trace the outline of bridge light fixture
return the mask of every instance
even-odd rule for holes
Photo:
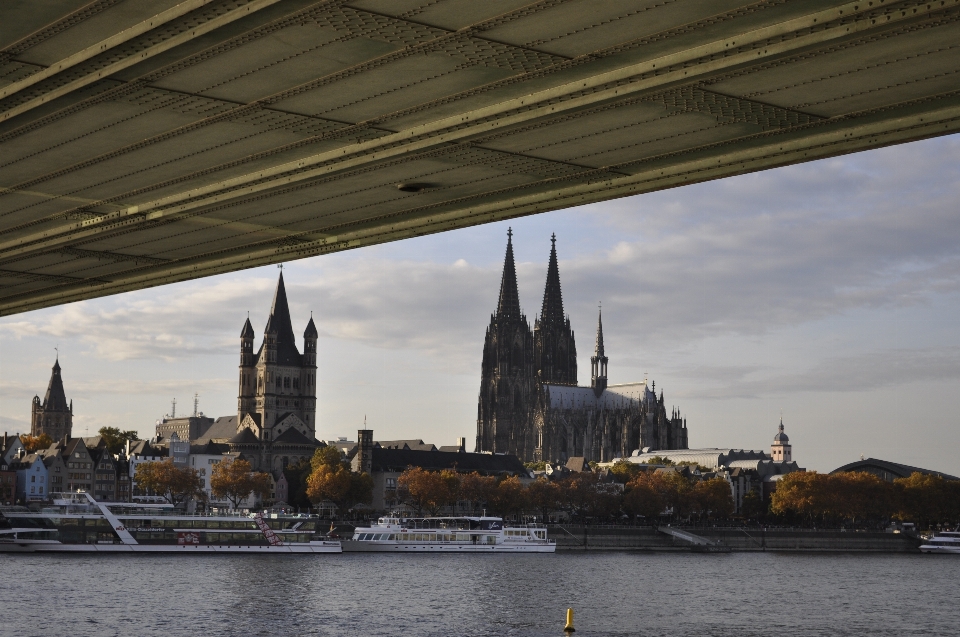
[[[417,193],[431,187],[431,184],[421,183],[398,183],[396,187],[399,190],[403,192]]]

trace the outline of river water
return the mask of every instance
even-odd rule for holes
[[[960,633],[960,606],[956,590],[960,577],[960,556],[764,553],[716,554],[668,553],[609,553],[538,555],[389,555],[356,554],[312,556],[0,556],[0,636],[30,637],[35,635],[175,637],[182,635],[299,636],[561,636],[566,607],[575,608],[577,635],[629,636],[878,635],[955,635]]]

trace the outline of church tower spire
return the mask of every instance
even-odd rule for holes
[[[602,322],[602,308],[598,316],[598,324],[594,356],[591,357],[591,385],[596,396],[599,397],[607,387],[607,369],[608,359],[605,355]]]
[[[512,245],[512,228],[508,228],[508,240],[502,276],[497,314],[497,318],[501,320],[516,320],[520,318],[520,307],[514,255]]]
[[[486,331],[482,361],[481,386],[478,404],[476,452],[512,453],[523,457],[532,442],[532,436],[525,428],[535,401],[534,349],[533,336],[529,324],[520,307],[511,229],[508,233],[508,239],[497,308]]]
[[[541,325],[555,325],[559,326],[563,324],[565,317],[564,313],[556,249],[556,234],[551,234],[551,248],[544,294],[540,317]]]
[[[38,436],[45,433],[55,440],[61,440],[65,435],[68,439],[72,433],[72,401],[68,403],[65,394],[58,357],[57,356],[43,401],[36,395],[33,400],[31,418],[31,435]]]
[[[535,338],[535,358],[536,372],[540,382],[576,385],[577,381],[576,349],[574,336],[569,319],[564,313],[556,247],[556,237],[554,233],[551,237],[551,249],[540,317],[535,322],[534,332]]]

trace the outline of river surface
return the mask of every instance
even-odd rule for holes
[[[960,633],[960,556],[764,553],[716,554],[666,553],[627,553],[532,555],[387,555],[358,554],[309,556],[0,556],[0,636],[72,636],[320,636],[561,636],[566,607],[574,607],[577,635],[707,636],[830,635],[955,635]]]

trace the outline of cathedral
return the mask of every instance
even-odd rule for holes
[[[260,348],[254,352],[255,333],[248,317],[241,331],[238,402],[237,434],[229,440],[231,451],[240,451],[258,470],[276,470],[301,458],[310,458],[316,447],[316,364],[318,333],[311,316],[303,335],[303,355],[298,348],[292,326],[283,277],[281,272]]]
[[[653,383],[649,388],[646,382],[612,385],[607,384],[608,358],[604,350],[602,316],[598,316],[594,354],[591,358],[591,382],[589,387],[578,385],[577,354],[574,334],[569,317],[564,314],[557,256],[555,234],[551,239],[552,244],[541,311],[532,329],[520,306],[511,232],[509,231],[497,310],[491,317],[485,336],[478,407],[476,452],[511,453],[526,461],[564,461],[574,456],[602,462],[629,457],[634,450],[684,449],[688,447],[686,422],[675,409],[667,414],[662,390],[658,398]]]

